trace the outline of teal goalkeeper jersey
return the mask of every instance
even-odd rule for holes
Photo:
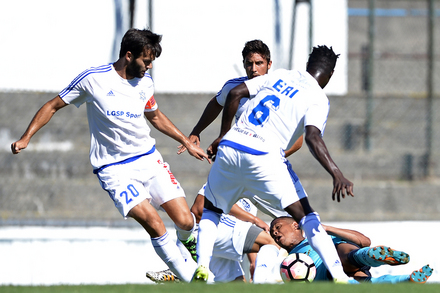
[[[316,271],[316,275],[314,280],[321,281],[326,281],[330,280],[329,277],[330,276],[325,265],[320,257],[317,252],[313,250],[309,243],[307,239],[304,239],[304,240],[292,249],[289,253],[289,254],[298,253],[302,253],[306,254],[311,257],[314,263],[315,263]],[[334,244],[337,245],[341,243],[347,243],[347,241],[343,240],[340,238],[333,236],[329,236],[331,237]]]

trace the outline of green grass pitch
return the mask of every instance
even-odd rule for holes
[[[319,282],[308,284],[288,283],[290,284],[249,284],[234,282],[233,283],[217,284],[209,285],[197,283],[196,284],[176,283],[156,285],[155,284],[141,285],[130,284],[124,285],[89,285],[67,286],[0,286],[0,292],[5,293],[26,293],[30,292],[35,293],[78,293],[82,292],[99,293],[121,293],[119,292],[128,293],[192,293],[204,292],[215,293],[234,293],[238,292],[243,293],[268,293],[272,292],[277,293],[325,293],[329,292],[346,293],[366,293],[368,292],[405,293],[409,292],[420,293],[440,292],[440,284],[435,283],[429,284],[414,284],[410,283],[388,284],[371,284],[345,285],[335,284],[328,282]]]

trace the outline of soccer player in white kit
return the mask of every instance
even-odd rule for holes
[[[276,251],[279,247],[268,234],[269,226],[256,216],[257,209],[248,198],[242,198],[234,205],[229,214],[222,214],[219,221],[217,238],[214,245],[213,254],[210,264],[209,269],[211,273],[208,282],[220,282],[245,281],[244,272],[241,263],[243,259],[243,255],[251,253],[255,254],[260,251],[263,247],[269,246]],[[168,269],[158,272],[150,271],[146,274],[149,279],[155,282],[159,283],[179,280]],[[199,221],[202,214],[205,185],[199,191],[191,210]],[[178,245],[184,258],[188,261],[192,261],[192,256],[180,241]],[[260,222],[258,227],[252,224]],[[264,229],[259,227],[264,225]],[[197,234],[197,231],[192,232]]]
[[[251,79],[268,73],[272,65],[270,50],[266,44],[259,39],[247,41],[242,51],[243,67],[247,75],[238,78],[234,78],[227,81],[222,88],[207,104],[202,115],[188,137],[196,145],[200,146],[200,133],[215,120],[222,110],[225,104],[227,96],[231,89],[244,82]],[[271,206],[265,201],[253,194],[248,194],[249,199],[258,209],[274,218],[276,217],[288,215],[284,210],[277,209]],[[245,97],[240,100],[239,105],[235,114],[235,118],[238,119],[249,101],[249,97]],[[298,150],[302,145],[303,138],[301,136],[296,143],[286,151],[286,157]],[[255,263],[256,253],[248,254],[252,272]],[[180,146],[179,154],[185,150],[184,146]],[[194,250],[192,258],[196,259],[196,253]],[[266,229],[257,223],[256,225],[264,229]],[[190,208],[193,212],[194,205]],[[301,184],[298,180],[297,185]]]
[[[249,80],[230,91],[224,108],[220,135],[207,150],[210,156],[216,155],[216,160],[209,174],[205,196],[205,208],[199,226],[199,233],[197,246],[198,266],[192,280],[206,280],[220,213],[228,213],[232,205],[242,196],[244,191],[248,191],[267,201],[276,207],[286,210],[301,226],[315,251],[319,254],[335,281],[344,283],[348,283],[348,277],[344,272],[339,258],[330,238],[322,227],[319,216],[310,206],[304,188],[296,189],[295,182],[299,179],[290,175],[291,169],[284,156],[284,152],[290,141],[296,141],[304,132],[306,142],[313,155],[332,176],[334,185],[332,197],[337,200],[348,195],[353,196],[353,184],[345,178],[330,156],[322,138],[329,110],[329,101],[323,90],[332,76],[338,55],[326,46],[314,47],[309,57],[306,71],[288,70],[280,69],[266,75]],[[249,103],[237,122],[230,128],[240,98],[256,95]]]
[[[266,44],[260,40],[247,41],[242,51],[243,62],[243,66],[246,72],[246,76],[231,79],[226,82],[221,89],[209,102],[205,108],[204,112],[188,137],[196,145],[200,146],[200,133],[216,119],[222,110],[225,104],[227,96],[232,89],[243,82],[259,76],[267,74],[272,64],[270,50]],[[249,199],[259,210],[273,218],[288,215],[284,210],[280,210],[269,205],[269,203],[254,195],[249,194]],[[240,99],[239,105],[235,114],[235,118],[238,119],[249,101],[249,97],[245,97]],[[286,157],[297,151],[302,145],[302,136],[284,153]],[[179,154],[185,151],[185,146],[179,146]]]
[[[235,203],[229,214],[221,214],[217,236],[213,251],[213,257],[210,263],[210,271],[214,273],[215,277],[214,281],[224,281],[224,276],[230,276],[226,281],[230,281],[233,273],[237,280],[245,280],[243,270],[237,270],[236,267],[241,268],[241,263],[243,254],[247,254],[250,266],[250,277],[252,281],[255,262],[254,259],[249,257],[251,255],[256,257],[256,253],[269,244],[274,248],[274,243],[268,235],[269,227],[264,221],[257,217],[257,207],[253,204],[255,198],[242,198]],[[191,208],[191,210],[199,223],[202,216],[205,190],[205,184],[199,191],[195,201]],[[236,249],[231,249],[229,243],[233,244]],[[230,253],[236,251],[238,253]],[[225,259],[229,259],[228,263]]]
[[[152,68],[152,61],[161,54],[162,49],[160,43],[162,37],[147,30],[129,29],[122,39],[119,58],[115,63],[92,68],[84,71],[53,99],[46,103],[36,114],[21,139],[11,144],[11,150],[15,154],[26,148],[32,136],[49,121],[56,112],[70,103],[78,107],[82,104],[86,104],[91,141],[90,150],[90,161],[103,189],[107,191],[122,216],[134,218],[149,234],[155,251],[177,276],[184,281],[190,281],[196,265],[185,261],[175,243],[168,233],[162,220],[156,210],[158,208],[165,210],[175,224],[178,238],[184,242],[188,241],[195,226],[195,219],[188,207],[183,189],[170,171],[169,167],[155,147],[155,140],[150,135],[150,129],[145,118],[157,129],[184,145],[191,155],[201,160],[208,159],[207,155],[197,146],[190,142],[159,109],[154,97],[154,83],[147,70]],[[110,257],[124,257],[122,254]]]

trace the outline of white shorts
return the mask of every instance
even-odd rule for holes
[[[205,191],[205,197],[225,213],[229,212],[232,206],[239,199],[245,196],[243,192],[248,191],[266,201],[275,208],[282,209],[307,196],[303,187],[287,159],[278,154],[271,153],[264,155],[254,155],[223,145],[218,150],[215,162],[212,167],[208,176],[208,180]]]
[[[244,198],[241,199],[236,202],[237,205],[245,211],[255,216],[257,216],[258,209],[256,204],[258,204],[258,201],[265,203],[263,201],[251,193],[249,192],[244,192]],[[199,191],[198,194],[205,196],[205,192],[206,182]],[[254,199],[257,198],[257,200]],[[267,202],[266,205],[268,204]],[[285,213],[288,215],[286,212]]]
[[[245,222],[238,219],[231,215],[221,214],[220,221],[218,227],[218,231],[216,240],[213,249],[213,256],[232,260],[241,262],[243,257],[243,251],[246,238],[247,234],[249,230],[252,225],[250,222]]]
[[[214,282],[230,282],[241,276],[244,276],[245,274],[240,262],[213,256],[210,263],[210,270],[214,276]]]
[[[265,214],[268,215],[273,218],[276,218],[284,216],[291,216],[287,212],[281,209],[277,208],[275,208],[272,206],[266,201],[262,199],[255,195],[252,195],[252,199],[251,197],[250,200],[253,204],[259,210]]]
[[[217,256],[213,256],[210,262],[209,269],[212,273],[213,277],[211,281],[218,282],[228,282],[233,281],[240,276],[244,276],[244,272],[242,267],[240,261],[224,258]],[[186,261],[193,261],[190,253],[184,246],[181,241],[177,239],[176,243],[179,248],[182,255]],[[197,231],[193,231],[196,238]]]
[[[156,149],[152,154],[141,156],[136,160],[128,163],[111,165],[100,171],[97,175],[103,189],[107,191],[114,202],[116,207],[125,219],[129,211],[135,206],[146,199],[158,210],[163,203],[179,197],[185,197],[185,194],[179,183],[171,172],[167,163],[163,162],[163,158]]]

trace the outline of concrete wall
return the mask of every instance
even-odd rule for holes
[[[92,221],[116,225],[128,225],[127,221],[117,224],[121,219],[108,196],[100,187],[88,160],[89,139],[85,108],[67,107],[58,112],[49,123],[32,140],[29,148],[16,156],[10,153],[10,144],[22,134],[35,112],[46,101],[56,95],[55,93],[0,93],[0,143],[2,147],[0,153],[0,224],[36,219],[43,223],[68,220],[83,223]],[[362,100],[355,97],[331,97],[331,110],[324,138],[335,161],[344,173],[355,185],[355,198],[348,198],[339,203],[331,201],[332,182],[330,177],[309,152],[306,145],[289,159],[309,194],[312,205],[327,220],[438,220],[440,207],[438,193],[440,166],[434,165],[435,175],[431,178],[423,180],[419,164],[423,154],[417,130],[419,122],[410,115],[403,117],[398,125],[392,122],[394,118],[390,117],[378,124],[374,141],[375,148],[370,153],[362,149],[362,135],[353,138],[352,149],[346,150],[346,136],[343,131],[347,121],[353,123],[363,115],[360,106]],[[186,191],[188,204],[191,205],[197,192],[205,181],[210,167],[207,163],[198,161],[187,154],[176,155],[177,143],[153,129],[152,134],[157,140],[157,147]],[[160,108],[184,133],[189,134],[211,95],[158,95],[156,97]],[[384,101],[381,105],[381,111],[388,112],[386,107],[393,107],[397,104],[413,107],[415,112],[424,105],[422,100],[396,98],[395,103]],[[202,148],[206,148],[218,134],[219,123],[218,119],[202,136]],[[414,163],[412,173],[413,179],[408,181],[405,165],[407,154],[413,155]],[[414,131],[408,131],[410,125],[414,126]],[[436,144],[440,141],[437,137]]]
[[[425,98],[426,46],[426,20],[423,13],[404,17],[390,15],[377,17],[377,55],[371,143],[371,150],[364,150],[366,111],[366,98],[362,88],[362,59],[359,51],[367,41],[368,25],[367,16],[350,14],[350,9],[367,8],[366,1],[351,0],[347,2],[349,8],[348,56],[341,56],[335,75],[345,73],[338,67],[348,61],[348,95],[331,96],[331,110],[324,138],[331,154],[344,173],[355,185],[355,197],[336,203],[331,201],[331,178],[313,158],[305,146],[290,159],[309,195],[313,206],[327,220],[439,220],[440,201],[438,195],[440,172],[439,156],[440,140],[438,109],[440,105],[437,98],[440,82],[434,82],[432,157],[432,176],[425,178],[426,132],[427,103]],[[101,190],[88,161],[89,140],[85,109],[68,107],[57,113],[51,122],[36,135],[28,149],[18,156],[10,155],[10,144],[22,134],[35,112],[73,78],[67,72],[80,63],[73,59],[50,59],[44,54],[63,36],[68,35],[67,46],[59,51],[75,58],[83,54],[98,51],[101,45],[110,50],[113,38],[100,35],[93,50],[84,49],[84,44],[91,42],[84,36],[97,31],[87,28],[87,22],[79,24],[76,31],[85,34],[81,38],[67,30],[65,35],[54,34],[52,30],[41,30],[25,22],[32,33],[33,55],[30,72],[35,75],[23,82],[23,77],[14,71],[22,67],[6,67],[0,73],[0,88],[23,88],[29,90],[37,77],[48,76],[45,81],[57,88],[52,91],[0,92],[0,201],[0,221],[5,224],[36,219],[43,222],[69,220],[77,223],[96,222],[120,225],[120,217],[105,192]],[[187,67],[204,66],[200,74],[214,84],[211,91],[201,93],[167,94],[176,90],[163,84],[156,97],[161,108],[184,133],[189,134],[207,102],[226,80],[239,73],[227,71],[223,76],[210,75],[220,70],[192,58],[182,65],[178,59],[181,48],[171,42],[176,31],[166,26],[168,18],[158,16],[167,11],[161,1],[154,1],[156,10],[155,27],[164,34],[164,48],[168,53],[157,60],[156,69],[165,70],[163,78],[154,70],[156,83],[174,84],[170,74],[175,72],[160,60],[174,60],[179,76],[194,77]],[[157,138],[158,148],[185,189],[190,205],[209,172],[209,165],[195,160],[186,154],[176,156],[177,143],[153,130],[152,135]],[[52,28],[59,22],[60,27],[73,23],[69,14],[63,21],[56,12],[65,8],[58,6],[51,13],[46,7],[54,0],[45,0],[36,7],[32,4],[19,6],[14,2],[9,3],[11,9],[2,9],[0,21],[19,22],[21,17],[31,14],[31,19],[38,18],[33,22]],[[377,1],[377,7],[392,12],[394,7],[410,12],[414,9],[426,12],[425,1]],[[227,64],[220,63],[230,69],[240,63],[240,53],[244,40],[214,46],[228,51]],[[283,29],[282,42],[277,45],[272,38],[272,23],[265,30],[260,29],[278,58],[285,54],[289,32]],[[127,1],[115,0],[95,15],[97,20],[110,13],[112,22],[116,6],[122,4],[121,13],[125,13]],[[218,121],[202,135],[202,147],[206,148],[218,133]],[[49,69],[41,65],[42,60],[51,60],[50,65],[72,62],[72,66],[64,66],[62,71]],[[12,26],[15,30],[0,30],[6,41],[12,36],[20,36],[21,26]],[[435,81],[439,81],[440,61],[435,61]],[[179,15],[179,22],[189,26],[195,24],[193,20],[185,22],[185,15]],[[115,34],[115,27],[104,23],[106,33]],[[247,30],[250,35],[239,33],[240,37],[253,38],[258,36]],[[51,77],[69,78],[60,85]],[[72,46],[81,51],[72,55],[67,52]],[[286,28],[289,18],[283,15],[282,28]],[[268,18],[273,17],[273,1],[270,5]],[[82,71],[88,65],[82,64],[74,72]],[[17,64],[14,58],[6,58],[7,63]],[[185,30],[191,30],[182,24],[174,27]],[[145,2],[136,1],[145,5],[137,11],[146,11]],[[111,58],[108,51],[99,58]],[[18,18],[11,17],[18,11],[22,12]],[[145,17],[138,17],[135,22],[145,21]],[[176,40],[182,40],[186,34],[182,33]],[[280,1],[284,12],[286,1]],[[99,29],[103,23],[90,26]],[[85,13],[94,13],[95,6]],[[31,10],[43,11],[40,16]],[[173,10],[166,15],[171,16],[177,12]],[[2,46],[0,50],[7,50],[8,46]],[[21,57],[27,54],[17,52]],[[194,86],[194,92],[201,89]],[[202,2],[194,0],[194,5]],[[332,78],[331,84],[338,82]]]

